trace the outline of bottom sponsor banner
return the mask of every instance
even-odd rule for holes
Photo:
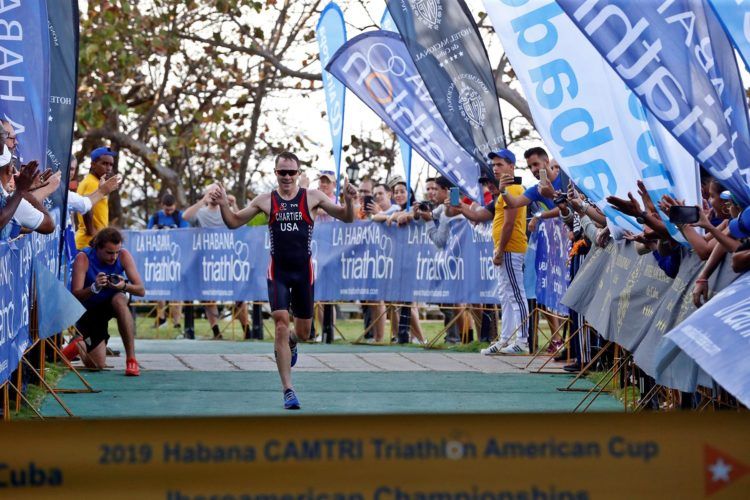
[[[299,421],[275,417],[73,421],[12,423],[0,427],[0,488],[6,498],[107,498],[295,500],[373,499],[378,500],[438,499],[455,500],[633,498],[699,498],[716,493],[716,498],[744,498],[750,488],[750,449],[746,414],[718,413],[571,415],[488,415],[301,416]]]

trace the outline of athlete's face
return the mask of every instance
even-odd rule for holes
[[[299,175],[299,166],[293,159],[279,158],[276,165],[275,171],[280,189],[289,190],[295,186]]]

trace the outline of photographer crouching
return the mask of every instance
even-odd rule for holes
[[[71,286],[73,295],[82,303],[86,310],[75,326],[82,336],[75,337],[62,352],[70,361],[80,356],[86,368],[104,369],[106,360],[106,345],[109,338],[108,325],[110,319],[116,318],[120,335],[126,352],[126,365],[125,376],[137,376],[141,373],[134,353],[134,328],[133,319],[128,306],[129,295],[145,296],[145,288],[132,257],[128,250],[122,249],[123,235],[114,227],[107,227],[100,230],[91,241],[90,246],[78,253],[74,261]]]

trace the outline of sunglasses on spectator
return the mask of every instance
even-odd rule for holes
[[[280,176],[287,176],[292,177],[298,174],[300,172],[297,170],[276,170],[276,174]]]

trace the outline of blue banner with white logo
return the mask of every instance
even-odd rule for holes
[[[743,60],[746,68],[750,71],[750,0],[708,0],[735,46]]]
[[[398,139],[402,161],[404,168],[405,178],[409,187],[411,187],[411,175],[412,153],[412,149],[408,142],[399,136]],[[380,22],[381,29],[385,31],[398,32],[398,30],[386,6]],[[408,204],[411,201],[409,197]]]
[[[481,201],[481,188],[478,183],[480,164],[457,143],[431,98],[400,36],[394,33],[379,30],[361,34],[350,41],[334,55],[327,69],[375,112],[398,135],[403,138],[431,165],[475,201]]]
[[[7,380],[11,374],[17,367],[23,354],[30,344],[29,334],[31,277],[32,265],[32,245],[29,237],[10,243],[0,243],[0,384]]]
[[[10,122],[17,135],[20,158],[23,164],[36,159],[43,168],[47,154],[47,133],[49,110],[49,36],[46,0],[28,0],[24,2],[12,2],[0,9],[0,23],[6,32],[2,39],[4,62],[0,68],[0,112],[4,118]]]
[[[732,46],[713,10],[704,2],[693,0],[679,0],[660,2],[646,2],[634,9],[631,0],[603,0],[599,1],[557,0],[559,4],[621,78],[638,96],[642,103],[689,152],[715,177],[736,195],[743,205],[750,205],[750,129],[746,107],[746,98]],[[539,21],[546,22],[543,15]]]
[[[497,303],[497,277],[492,262],[493,250],[491,233],[487,225],[473,226],[462,220],[451,221],[451,234],[445,248],[438,249],[429,241],[427,224],[413,224],[403,228],[391,227],[381,223],[357,222],[350,224],[335,222],[316,224],[311,247],[313,268],[316,277],[315,299],[323,301],[385,300],[397,302],[468,303]],[[125,231],[125,246],[133,256],[146,288],[145,300],[207,300],[228,301],[241,300],[268,301],[266,280],[270,251],[267,229],[263,227],[242,227],[235,231],[220,229],[190,229]]]
[[[560,303],[567,289],[568,281],[568,257],[570,246],[567,226],[558,218],[541,220],[536,231],[536,253],[535,257],[536,283],[535,295],[538,303],[559,314],[567,314],[567,308]]]
[[[750,273],[745,273],[667,334],[665,338],[676,344],[702,368],[712,378],[741,401],[746,406],[750,405],[750,365],[747,361],[750,356]],[[665,366],[659,364],[656,377],[659,378]]]
[[[388,9],[435,104],[458,143],[482,165],[486,175],[492,175],[487,158],[488,153],[505,147],[502,118],[492,69],[481,36],[471,13],[463,0],[387,0]]]
[[[50,92],[47,153],[47,166],[62,173],[59,189],[51,196],[52,211],[62,227],[65,227],[68,186],[69,182],[69,168],[75,121],[78,63],[79,21],[78,0],[47,0],[49,24],[49,61],[50,71],[55,77],[50,79]],[[62,253],[62,238],[58,250]]]
[[[674,141],[652,133],[647,115],[637,98],[620,79],[553,0],[530,0],[525,2],[495,1],[485,0],[485,7],[525,93],[538,130],[552,154],[579,189],[599,207],[613,224],[622,229],[640,232],[640,226],[633,218],[623,215],[606,202],[606,197],[611,196],[627,199],[629,194],[638,192],[637,180],[642,179],[653,199],[657,200],[667,193],[697,203],[699,199],[697,169],[690,155]],[[664,159],[674,162],[680,176],[672,175]]]
[[[336,196],[338,199],[340,184],[339,182],[343,135],[346,89],[342,83],[330,75],[326,68],[332,56],[346,41],[346,29],[342,11],[336,3],[330,2],[321,13],[316,29],[316,36],[319,48],[323,85],[326,98],[327,115],[332,141],[332,148],[335,166],[336,178]]]

